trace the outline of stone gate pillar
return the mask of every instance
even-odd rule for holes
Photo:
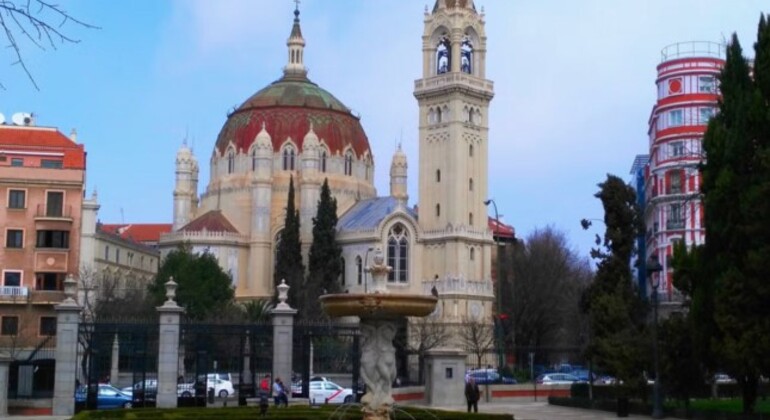
[[[293,346],[293,323],[297,310],[292,308],[286,303],[287,297],[287,293],[290,287],[282,280],[281,284],[277,286],[279,302],[271,312],[273,319],[273,378],[280,377],[286,386],[291,385],[291,377],[293,370],[292,364]]]
[[[180,319],[184,309],[174,301],[177,284],[171,279],[165,284],[167,300],[163,305],[157,308],[159,315],[159,338],[158,361],[158,385],[156,405],[159,408],[177,408],[177,381],[179,353]]]
[[[12,360],[11,358],[0,356],[0,384],[4,384],[0,388],[0,418],[5,418],[8,414],[8,391],[9,367]]]
[[[77,284],[73,275],[69,274],[64,282],[65,299],[54,308],[57,314],[54,392],[52,414],[60,416],[70,416],[74,414],[74,399],[77,368],[77,354],[79,319],[81,309],[74,298],[76,292]]]
[[[459,402],[465,401],[464,394],[466,364],[465,366],[466,354],[459,349],[437,348],[426,351],[425,374],[426,381],[425,388],[426,403],[431,406],[448,406],[455,405]]]

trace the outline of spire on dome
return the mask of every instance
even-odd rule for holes
[[[305,78],[307,72],[303,60],[305,41],[302,35],[301,30],[299,16],[299,6],[300,0],[295,0],[296,5],[294,13],[295,18],[294,18],[292,30],[287,41],[288,51],[288,63],[284,70],[285,77],[292,77],[290,76]]]

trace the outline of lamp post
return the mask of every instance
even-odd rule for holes
[[[660,377],[659,365],[658,332],[658,289],[660,285],[660,276],[655,274],[663,269],[657,258],[657,255],[653,254],[648,261],[646,265],[647,276],[652,289],[653,317],[653,361],[654,365],[655,381],[653,385],[653,407],[652,418],[659,419],[664,417],[662,405],[662,398],[660,386],[661,382]]]
[[[499,216],[496,204],[493,199],[488,199],[483,202],[486,207],[492,204],[495,214],[495,219],[496,223],[495,228],[495,234],[493,238],[497,248],[496,265],[496,310],[497,314],[496,321],[496,334],[497,338],[496,343],[498,351],[498,365],[501,369],[504,365],[502,343],[502,328],[500,315],[502,314],[501,299],[501,257],[502,257],[499,245],[499,241],[500,225]],[[514,340],[513,344],[515,352],[515,328],[514,329]],[[513,320],[514,324],[515,325],[515,320]]]

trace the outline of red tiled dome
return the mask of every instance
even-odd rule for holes
[[[286,76],[264,88],[245,101],[236,111],[229,115],[217,139],[216,150],[223,155],[231,141],[239,151],[247,152],[261,129],[263,120],[272,139],[274,150],[278,151],[283,142],[290,137],[301,150],[304,137],[309,130],[311,120],[314,131],[320,140],[324,141],[332,153],[341,153],[349,144],[359,158],[366,150],[371,153],[367,137],[360,123],[359,118],[353,115],[349,109],[330,93],[304,77]]]

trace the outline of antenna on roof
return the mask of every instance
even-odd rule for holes
[[[124,211],[122,207],[120,208],[121,220],[121,224],[125,224],[124,213]]]

